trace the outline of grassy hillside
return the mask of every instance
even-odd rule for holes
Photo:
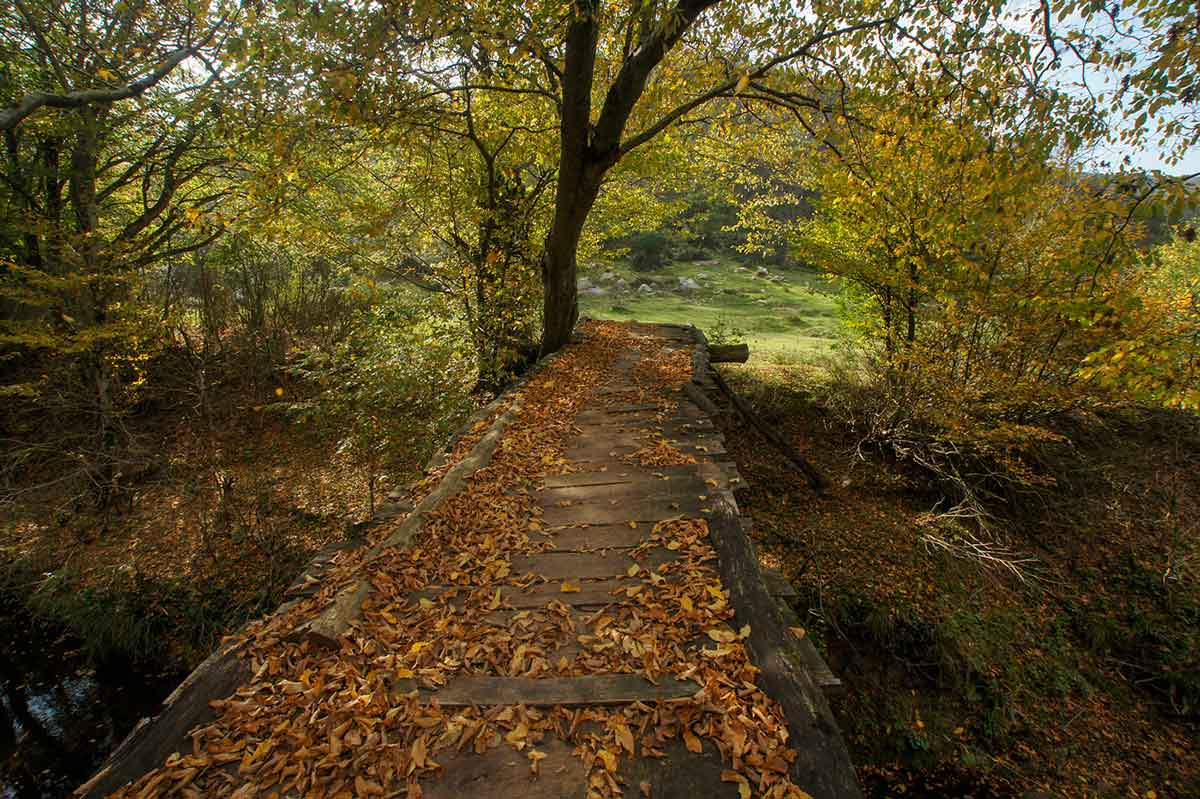
[[[581,314],[594,318],[694,324],[712,335],[724,335],[749,342],[757,359],[784,362],[811,360],[831,352],[842,329],[837,288],[807,268],[769,266],[767,275],[758,274],[758,266],[745,266],[728,256],[690,262],[670,261],[651,272],[637,271],[623,264],[582,269],[580,278],[594,284],[594,288],[584,288],[580,295]],[[681,279],[691,279],[700,287],[689,290],[681,287]],[[650,291],[638,289],[644,284]]]

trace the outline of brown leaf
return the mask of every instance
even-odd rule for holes
[[[631,755],[635,754],[634,738],[628,726],[617,721],[613,726],[618,743]]]
[[[416,768],[424,768],[426,761],[426,745],[424,737],[418,737],[411,748],[409,774]]]

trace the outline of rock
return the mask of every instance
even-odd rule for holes
[[[589,286],[580,290],[580,293],[592,296],[603,296],[608,294],[608,290],[598,286]]]
[[[617,273],[611,270],[605,271],[602,276],[602,279],[606,281],[612,281],[618,278]]]
[[[766,267],[760,266],[755,271],[756,276],[769,276],[769,271]]]
[[[638,286],[637,291],[640,294],[646,295],[654,293],[654,290],[647,283],[643,283]]]
[[[687,291],[693,291],[701,288],[700,284],[690,277],[679,277],[679,289]]]
[[[577,290],[584,291],[590,288],[594,287],[595,284],[589,279],[585,277],[582,277],[577,280]]]
[[[701,280],[705,280],[709,279],[709,274],[702,272],[695,275],[696,279]]]
[[[618,278],[615,283],[615,288],[619,291],[626,291],[629,289],[629,285],[627,281],[622,278]]]

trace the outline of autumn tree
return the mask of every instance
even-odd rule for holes
[[[900,50],[919,47],[952,72],[971,48],[997,45],[994,22],[1003,4],[978,2],[947,12],[936,3],[819,3],[811,6],[687,0],[671,3],[588,3],[549,3],[520,8],[492,3],[441,5],[382,4],[365,9],[335,2],[311,13],[282,7],[260,14],[238,41],[247,57],[291,65],[275,72],[312,76],[298,106],[324,107],[356,124],[381,129],[431,114],[462,114],[464,94],[519,106],[536,104],[558,132],[552,147],[555,175],[552,208],[538,258],[543,292],[543,355],[563,346],[577,318],[576,275],[578,252],[588,220],[616,166],[637,151],[662,146],[677,131],[697,125],[714,125],[721,116],[741,113],[747,101],[780,103],[796,109],[830,110],[842,95],[837,67],[852,67],[862,81],[874,81],[872,66],[885,64]]]
[[[9,395],[60,397],[64,412],[86,420],[87,428],[68,447],[82,465],[88,483],[103,505],[117,480],[120,407],[152,331],[145,327],[144,309],[135,302],[137,280],[156,264],[201,247],[219,233],[198,221],[225,193],[207,180],[227,157],[211,134],[210,99],[222,78],[213,61],[220,44],[223,13],[186,3],[125,4],[51,3],[20,0],[0,13],[5,52],[0,84],[0,128],[6,145],[1,195],[8,215],[0,247],[4,308],[0,340],[10,357],[33,358],[46,353],[69,365],[56,392],[25,380],[4,387]]]

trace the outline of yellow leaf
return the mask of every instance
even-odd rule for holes
[[[806,632],[805,628],[801,627],[789,627],[789,630],[798,638],[803,638],[806,636]]]
[[[423,737],[419,737],[414,743],[411,749],[410,766],[409,771],[411,772],[415,768],[419,768],[424,767],[426,760],[426,745]]]
[[[528,734],[528,728],[524,722],[520,722],[516,727],[505,735],[505,740],[509,743],[514,745],[524,741]]]
[[[735,86],[735,94],[739,94],[745,90],[748,87],[750,80],[749,74],[743,74],[738,80]]]
[[[606,749],[602,749],[597,753],[603,764],[605,769],[611,773],[615,773],[617,768],[617,758],[613,753]]]
[[[680,598],[680,603],[684,610],[691,613],[694,609],[693,601],[688,596],[684,596]]]
[[[631,755],[635,754],[634,740],[631,732],[628,726],[618,722],[613,725],[618,743]]]
[[[564,581],[562,584],[560,589],[562,593],[577,593],[581,591],[580,585],[570,583],[569,581]]]

